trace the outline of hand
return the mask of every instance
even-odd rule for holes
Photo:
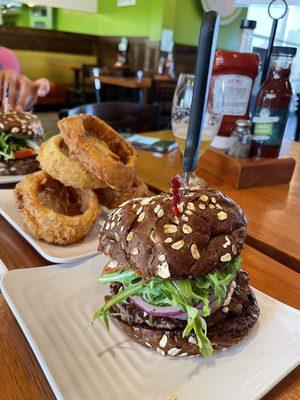
[[[17,82],[19,89],[15,103],[15,107],[17,111],[25,111],[30,110],[37,101],[38,97],[45,97],[49,93],[50,89],[50,84],[47,78],[41,78],[33,82],[24,75],[20,75]]]
[[[50,89],[50,83],[46,78],[42,78],[35,81],[31,81],[26,75],[18,74],[10,70],[6,71],[0,71],[0,99],[3,107],[5,106],[4,102],[6,102],[6,108],[10,110],[15,109],[18,111],[25,111],[30,110],[35,103],[39,97],[43,97],[47,95]],[[6,91],[9,84],[8,99],[5,99]]]

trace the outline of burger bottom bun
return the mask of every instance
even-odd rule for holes
[[[4,176],[11,175],[24,175],[32,173],[38,170],[39,168],[39,162],[37,161],[36,156],[28,157],[30,158],[12,160],[5,162],[0,162],[0,175]]]
[[[156,350],[160,355],[181,356],[187,356],[200,355],[195,337],[191,335],[187,338],[182,337],[183,329],[173,330],[153,329],[145,325],[130,325],[115,317],[114,319],[122,330],[132,339],[145,346]],[[239,315],[229,314],[227,318],[208,330],[208,337],[212,344],[213,348],[223,350],[238,343],[247,335],[258,319],[259,313],[259,308],[253,291],[250,289],[248,297],[248,304],[244,306],[243,313]]]

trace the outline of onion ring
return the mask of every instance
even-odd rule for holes
[[[64,187],[60,182],[54,179],[42,171],[40,171],[27,176],[18,183],[14,191],[15,196],[18,209],[23,220],[26,224],[28,228],[37,238],[42,239],[49,243],[53,243],[61,245],[65,245],[82,240],[91,231],[100,212],[99,204],[95,193],[89,189],[83,190]]]
[[[55,135],[42,144],[37,158],[40,163],[42,169],[55,179],[59,181],[66,186],[71,186],[78,189],[97,189],[105,186],[105,184],[89,172],[75,157],[68,154],[68,148],[64,149],[64,141],[62,135]]]
[[[150,193],[146,184],[138,178],[134,180],[134,181],[132,186],[122,191],[115,190],[111,188],[106,188],[96,189],[95,192],[97,195],[100,204],[110,209],[114,209],[115,208],[124,202],[132,198],[145,197],[150,196]]]
[[[127,142],[112,128],[103,121],[94,116],[86,114],[79,114],[62,119],[58,123],[63,138],[69,149],[71,154],[74,154],[83,165],[100,180],[104,182],[111,188],[120,190],[132,185],[133,180],[136,175],[137,161],[137,154],[131,144]]]

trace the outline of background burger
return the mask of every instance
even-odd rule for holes
[[[36,159],[36,155],[43,137],[43,129],[40,120],[34,115],[27,112],[8,111],[0,110],[0,175],[20,175],[32,173],[39,168],[39,164]]]
[[[149,198],[129,200],[111,213],[107,221],[102,222],[99,250],[109,256],[112,260],[104,270],[99,282],[110,284],[110,296],[106,296],[106,304],[93,316],[93,321],[102,316],[108,326],[108,317],[112,316],[126,334],[143,345],[153,348],[163,355],[179,356],[201,354],[211,356],[214,348],[223,349],[235,344],[246,336],[257,320],[259,313],[259,309],[254,295],[248,284],[248,274],[241,269],[241,259],[239,255],[243,246],[246,232],[246,219],[241,209],[233,200],[213,189],[202,190],[195,188],[182,198],[178,207],[180,214],[178,218],[174,216],[172,208],[172,196],[164,194]]]

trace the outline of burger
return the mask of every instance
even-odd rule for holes
[[[249,285],[248,274],[242,268],[242,259],[240,255],[245,239],[247,221],[241,208],[231,199],[215,189],[194,187],[185,194],[181,193],[178,209],[178,213],[174,213],[174,199],[168,194],[129,200],[113,211],[106,220],[101,222],[99,250],[111,259],[98,280],[103,284],[109,284],[110,295],[105,297],[105,303],[93,316],[92,323],[102,316],[107,326],[111,317],[129,337],[143,345],[156,350],[160,355],[181,356],[202,354],[207,357],[212,355],[214,349],[224,349],[237,343],[247,335],[258,319],[259,309],[255,296]]]
[[[0,110],[0,175],[20,175],[32,173],[39,168],[39,164],[36,158],[40,143],[43,137],[43,129],[40,120],[34,115],[27,112],[10,111]]]

